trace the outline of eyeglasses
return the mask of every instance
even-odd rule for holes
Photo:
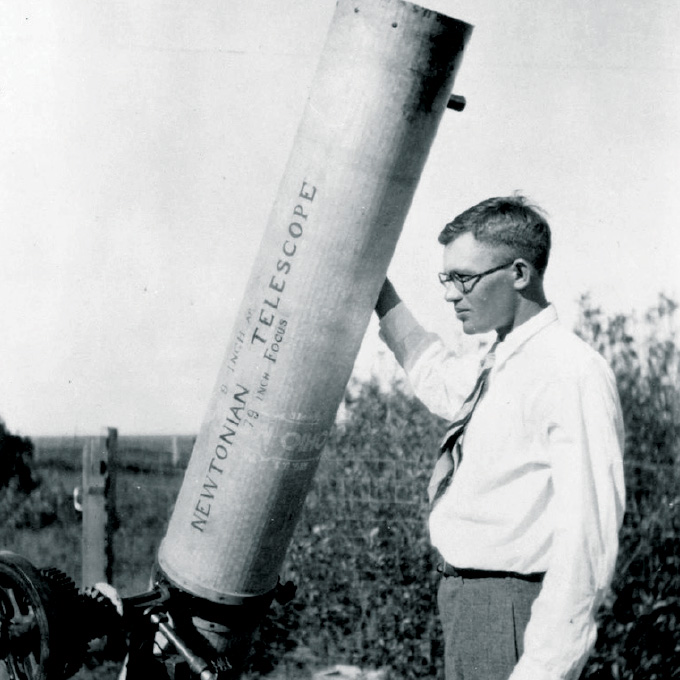
[[[458,291],[466,294],[470,293],[481,278],[514,264],[514,260],[477,274],[459,274],[454,271],[438,273],[440,283],[446,287],[452,282]]]

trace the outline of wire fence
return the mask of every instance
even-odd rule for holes
[[[370,511],[398,507],[406,520],[420,522],[427,511],[426,495],[414,492],[420,487],[425,488],[434,458],[426,451],[414,454],[410,460],[373,454],[368,446],[363,452],[357,452],[351,457],[334,457],[332,451],[324,452],[318,472],[310,489],[308,505],[325,504],[332,498],[334,508],[342,510],[340,518],[349,523],[356,523],[360,517],[370,516]],[[173,436],[126,436],[119,439],[116,460],[117,479],[116,490],[121,525],[126,523],[125,511],[133,512],[131,498],[140,506],[171,510],[181,483],[195,440],[193,435]],[[680,466],[676,464],[624,461],[628,493],[628,515],[638,515],[656,503],[671,507],[680,507]],[[76,487],[82,463],[82,451],[88,437],[40,437],[35,440],[34,463],[37,469],[54,469],[64,471]]]
[[[311,525],[324,523],[322,509],[332,508],[334,521],[345,525],[347,533],[358,538],[348,546],[354,550],[362,550],[364,538],[369,537],[377,519],[388,517],[394,522],[424,529],[427,514],[426,487],[433,459],[427,450],[407,458],[373,454],[369,446],[351,456],[334,456],[332,451],[325,451],[307,499],[303,520]],[[124,437],[119,438],[116,460],[117,556],[125,563],[133,562],[141,567],[140,559],[148,559],[147,570],[153,562],[154,553],[171,513],[195,439],[192,435]],[[680,471],[679,465],[626,461],[628,495],[627,522],[640,526],[656,509],[672,511],[680,505]],[[52,470],[62,474],[66,492],[78,486],[85,437],[64,438],[56,437],[35,439],[34,463],[39,470]],[[675,535],[673,525],[663,528],[664,535]]]
[[[426,445],[416,452],[391,457],[384,452],[390,449],[379,443],[339,452],[330,447],[325,451],[306,500],[301,519],[292,542],[288,561],[296,571],[304,568],[303,561],[315,558],[312,553],[305,555],[300,546],[325,537],[339,562],[353,563],[368,551],[381,550],[392,559],[404,550],[404,542],[422,542],[427,551],[427,513],[426,488],[434,456]],[[138,437],[119,437],[115,469],[115,500],[116,516],[113,535],[113,582],[128,592],[146,590],[159,543],[165,532],[195,440],[194,436]],[[89,438],[83,437],[36,438],[33,465],[45,482],[29,497],[5,495],[0,504],[0,548],[15,550],[40,563],[65,569],[78,583],[82,569],[82,524],[73,502],[74,489],[81,485],[82,451]],[[679,518],[680,496],[680,465],[637,462],[626,462],[628,500],[625,529],[647,539],[653,533],[657,540],[680,544]],[[390,540],[380,540],[389,531]]]

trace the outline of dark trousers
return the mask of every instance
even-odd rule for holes
[[[530,615],[531,606],[541,589],[541,582],[531,582],[512,577],[500,578],[478,578],[468,579],[457,576],[448,576],[441,579],[438,594],[438,605],[444,633],[446,680],[507,680],[523,651],[523,637]]]

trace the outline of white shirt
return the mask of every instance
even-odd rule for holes
[[[596,639],[595,613],[612,579],[625,501],[623,473],[623,421],[614,376],[603,358],[583,341],[560,325],[552,305],[509,333],[497,347],[495,363],[489,375],[487,390],[475,410],[465,432],[462,461],[449,487],[430,514],[430,540],[446,561],[457,567],[520,572],[546,572],[540,594],[534,602],[524,641],[524,653],[509,680],[557,680],[577,678]],[[436,336],[423,330],[403,304],[399,304],[381,319],[381,335],[406,371],[415,394],[432,412],[450,420],[473,388],[481,359],[460,357]]]

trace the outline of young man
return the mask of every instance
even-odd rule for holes
[[[522,197],[491,198],[465,211],[444,228],[438,239],[444,246],[444,272],[438,275],[467,335],[495,331],[496,338],[480,369],[478,357],[472,364],[419,326],[387,279],[375,308],[381,320],[381,335],[407,373],[414,392],[432,412],[453,421],[444,438],[430,485],[430,536],[443,561],[438,601],[445,639],[446,680],[576,680],[597,637],[594,616],[613,575],[624,505],[622,416],[614,378],[603,358],[558,322],[555,309],[546,300],[542,283],[550,248],[550,229],[542,214]]]

